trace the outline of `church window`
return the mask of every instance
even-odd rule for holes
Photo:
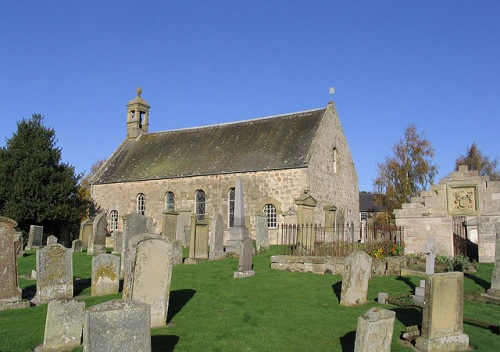
[[[175,210],[175,196],[173,192],[169,191],[165,193],[165,210],[167,211],[171,211]]]
[[[228,194],[228,219],[229,227],[233,227],[234,225],[234,219],[235,199],[235,188],[233,187],[229,189]]]
[[[136,211],[138,214],[145,215],[146,205],[146,199],[144,194],[141,193],[137,195],[136,202]]]
[[[112,210],[110,211],[109,222],[109,227],[111,231],[116,230],[118,230],[118,211],[116,210]]]
[[[333,172],[336,173],[337,173],[337,162],[338,160],[337,149],[335,146],[332,151],[333,167]]]
[[[368,219],[368,212],[360,212],[360,220],[363,221],[363,220],[367,221]]]
[[[267,227],[270,228],[276,228],[277,226],[276,209],[274,205],[272,204],[266,204],[264,207],[263,211],[267,216]]]
[[[206,199],[205,196],[205,192],[202,190],[197,190],[195,195],[196,211],[197,218],[200,220],[204,219],[205,213],[205,203]]]

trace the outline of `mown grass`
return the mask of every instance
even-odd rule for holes
[[[207,262],[196,265],[182,265],[174,267],[167,327],[152,329],[152,351],[353,351],[358,316],[374,306],[381,306],[375,301],[379,292],[388,292],[390,297],[411,294],[421,278],[392,276],[375,277],[370,280],[368,296],[370,303],[354,307],[344,307],[339,305],[341,283],[341,275],[321,275],[270,270],[270,252],[253,257],[256,276],[243,279],[234,279],[233,274],[239,263],[235,258],[217,262]],[[0,312],[0,351],[30,351],[43,342],[46,308],[47,304],[22,310]],[[111,299],[121,298],[121,294],[95,298],[90,296],[90,278],[91,257],[83,253],[74,253],[74,276],[80,278],[75,288],[76,299],[85,301],[88,307]],[[399,339],[406,326],[421,324],[421,309],[414,307],[402,307],[387,305],[383,308],[394,310],[396,314],[392,351],[412,351],[411,346]],[[488,327],[465,322],[463,331],[468,334],[472,345],[479,351],[496,351],[500,340]],[[500,305],[466,300],[464,304],[464,316],[497,325],[500,315]],[[477,273],[465,275],[464,289],[466,296],[480,294],[490,287],[492,264],[480,264]],[[34,293],[35,281],[28,279],[35,264],[35,255],[31,252],[19,261],[20,285],[27,296]]]

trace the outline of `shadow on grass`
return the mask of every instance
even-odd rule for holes
[[[354,352],[356,333],[356,331],[352,331],[347,333],[343,336],[339,338],[342,350],[342,352]]]
[[[30,300],[35,297],[36,291],[36,285],[31,285],[22,289],[22,299],[29,300]]]
[[[412,282],[410,278],[402,276],[398,276],[395,280],[402,281],[407,285],[409,286],[411,290],[410,292],[414,292],[416,285]]]
[[[196,291],[191,289],[183,289],[181,290],[171,291],[169,301],[167,318],[167,322],[171,322],[171,321],[176,314],[180,312],[183,307],[188,303],[191,298],[195,295]]]
[[[80,278],[74,278],[74,297],[75,297],[81,294],[82,291],[91,286],[91,279],[89,278],[84,278],[86,279]]]
[[[338,300],[340,304],[341,297],[342,281],[339,281],[332,285],[332,288],[334,292],[338,299]]]
[[[152,352],[169,352],[174,351],[175,347],[179,341],[179,337],[174,335],[153,335],[155,336],[151,336],[151,338]]]
[[[485,291],[489,289],[490,287],[490,283],[474,275],[472,275],[468,273],[464,273],[464,277],[465,277],[473,281],[478,285],[484,288]]]
[[[406,327],[416,325],[421,325],[422,319],[422,314],[421,310],[415,307],[397,307],[399,308],[390,309],[396,313],[396,318]]]

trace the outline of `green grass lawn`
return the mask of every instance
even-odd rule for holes
[[[392,276],[375,277],[370,280],[368,298],[371,303],[354,307],[339,306],[341,275],[321,275],[270,270],[270,252],[253,257],[256,276],[243,279],[233,279],[233,273],[238,267],[238,259],[228,259],[218,262],[207,262],[196,265],[182,265],[174,267],[173,271],[167,327],[152,329],[152,351],[353,351],[358,316],[375,306],[383,306],[375,302],[378,292],[387,292],[393,297],[412,293],[421,278]],[[469,335],[472,346],[479,351],[497,351],[500,344],[500,337],[476,321],[498,324],[500,319],[500,305],[473,300],[474,296],[483,292],[489,287],[493,264],[480,264],[477,273],[465,275],[464,293],[469,297],[464,304],[464,332]],[[26,309],[0,312],[0,351],[30,351],[43,342],[46,308],[46,304]],[[90,296],[90,275],[91,257],[83,253],[74,253],[74,276],[80,278],[75,288],[76,299],[84,300],[87,306],[122,297],[120,294],[94,298]],[[404,307],[385,305],[382,307],[396,311],[392,351],[414,351],[409,345],[399,340],[407,325],[421,325],[421,310],[416,307]],[[35,267],[35,254],[30,252],[19,260],[20,285],[26,298],[34,293],[36,282],[28,278]],[[467,318],[473,318],[475,322],[467,322]]]

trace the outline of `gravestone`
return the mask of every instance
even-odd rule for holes
[[[257,214],[256,217],[256,251],[260,253],[261,252],[265,252],[269,250],[269,238],[267,222],[267,214]]]
[[[81,240],[77,239],[76,239],[72,241],[72,249],[73,253],[78,252],[82,252],[83,248],[83,242]]]
[[[82,248],[85,252],[88,248],[88,245],[89,239],[92,234],[93,228],[93,222],[91,219],[87,219],[81,223],[80,228],[79,238],[82,242]]]
[[[230,229],[230,234],[229,239],[227,243],[226,249],[226,253],[233,253],[239,255],[241,251],[241,246],[244,238],[249,237],[249,233],[248,229],[245,224],[244,197],[243,186],[243,182],[241,178],[237,178],[235,187],[234,218],[233,226]]]
[[[435,240],[432,236],[427,239],[425,250],[426,256],[426,275],[429,275],[434,274],[435,262],[436,254],[438,250]]]
[[[30,229],[29,233],[28,242],[26,248],[26,250],[30,250],[34,248],[37,248],[42,246],[43,236],[43,226],[31,225],[30,224]]]
[[[52,244],[36,251],[36,271],[37,275],[36,294],[32,302],[38,304],[45,303],[55,298],[70,299],[73,297],[73,270],[72,253],[71,249],[67,249],[60,244]]]
[[[20,258],[24,257],[23,241],[23,237],[21,232],[16,232],[14,235],[14,240],[15,252],[17,257]]]
[[[54,299],[49,302],[47,310],[43,346],[43,351],[64,351],[71,350],[81,345],[81,343],[85,314],[85,302],[81,301],[62,299]]]
[[[120,257],[110,254],[100,254],[92,258],[91,296],[101,296],[118,293],[119,287],[120,261]]]
[[[51,235],[47,237],[47,241],[46,244],[48,245],[53,244],[57,244],[58,242],[58,240],[56,236]]]
[[[84,352],[101,352],[113,351],[128,352],[151,352],[150,306],[140,302],[117,300],[114,300],[89,307],[85,313],[85,318],[83,330],[83,348]]]
[[[126,269],[125,273],[123,291],[123,299],[146,303],[150,305],[151,323],[151,327],[166,326],[166,323],[170,290],[172,267],[171,255],[172,247],[172,241],[164,236],[147,233],[135,236],[129,241],[129,253],[125,265]]]
[[[176,235],[177,229],[177,218],[179,214],[178,212],[172,211],[166,211],[164,212],[163,213],[163,218],[162,235],[167,237],[171,239],[171,240],[175,240],[177,239]]]
[[[495,259],[494,266],[491,279],[491,287],[487,291],[487,295],[493,298],[500,299],[500,233],[499,229],[496,229],[496,242]]]
[[[178,265],[183,263],[183,260],[182,241],[178,240],[174,240],[173,242],[172,240],[172,246],[171,255],[172,265]]]
[[[372,258],[365,252],[361,251],[357,251],[352,253],[347,257],[345,259],[343,276],[342,280],[341,297],[340,304],[346,306],[366,303],[366,299],[368,288],[368,284],[371,272],[372,262]]]
[[[132,213],[127,215],[123,216],[123,225],[122,250],[123,248],[121,259],[122,257],[121,271],[124,276],[127,269],[126,270],[124,263],[126,262],[128,255],[128,244],[131,238],[138,235],[146,233],[154,233],[154,224],[152,219],[143,215],[136,213]]]
[[[212,235],[210,239],[210,245],[209,260],[221,260],[225,258],[224,247],[223,249],[224,233],[224,225],[223,220],[221,214],[217,214],[213,222]]]
[[[105,243],[106,243],[107,227],[107,221],[106,214],[103,212],[98,214],[95,218],[93,222],[93,226],[92,233],[89,238],[88,242],[87,255],[97,255],[102,254],[106,252],[106,248]]]
[[[378,303],[382,304],[386,304],[388,299],[388,293],[386,292],[380,292],[378,293],[378,297],[377,299]]]
[[[234,272],[234,278],[244,278],[256,275],[253,269],[252,258],[253,260],[253,240],[249,237],[245,237],[242,243],[241,252],[240,252],[238,271]]]
[[[0,217],[0,311],[4,310],[29,307],[29,302],[25,302],[21,301],[22,296],[22,292],[18,284],[17,256],[14,243],[18,233],[14,230],[17,224],[14,220],[4,217]]]
[[[421,337],[417,338],[415,347],[420,351],[463,351],[468,349],[469,336],[463,333],[463,285],[464,277],[462,272],[450,272],[433,274],[427,276],[425,286],[425,301],[422,318],[422,332]]]
[[[209,223],[208,219],[197,219],[197,215],[192,214],[192,218],[191,236],[189,246],[189,255],[184,264],[195,264],[201,261],[207,260],[209,256],[209,250],[208,246],[209,236]]]
[[[395,317],[396,313],[394,311],[373,307],[364,314],[358,317],[358,321],[356,335],[354,352],[390,352],[391,348]]]
[[[123,232],[116,230],[113,231],[114,247],[112,253],[113,254],[121,254],[123,251]]]

